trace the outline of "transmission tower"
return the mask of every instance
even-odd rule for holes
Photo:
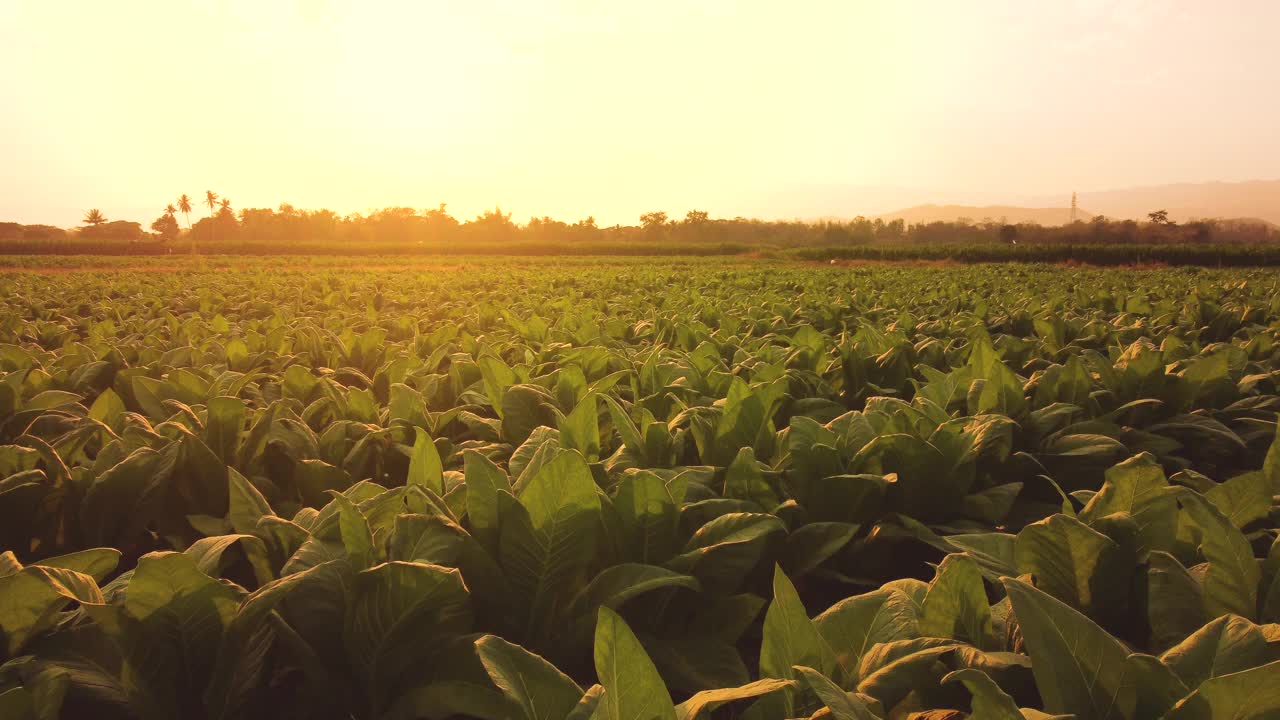
[[[1071,203],[1070,218],[1070,223],[1075,223],[1078,219],[1078,209],[1077,194],[1073,191]]]

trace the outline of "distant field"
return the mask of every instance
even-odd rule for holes
[[[828,702],[847,718],[988,717],[1260,717],[1248,714],[1163,714],[1176,703],[1223,702],[1219,687],[1272,688],[1280,607],[1280,443],[1280,277],[1269,269],[1105,269],[1031,265],[850,266],[741,258],[10,258],[0,278],[0,505],[0,697],[55,718],[243,717],[248,708],[288,708],[293,718],[613,718],[600,694],[634,690],[667,710],[652,718],[778,720],[816,716]],[[1094,714],[1098,696],[1122,709]]]
[[[612,256],[569,256],[367,255],[196,255],[48,255],[8,256],[0,255],[0,272],[19,273],[29,271],[37,273],[92,272],[96,271],[153,273],[158,272],[182,273],[279,271],[302,272],[337,269],[357,271],[383,272],[390,271],[479,270],[483,268],[551,267],[589,269],[594,268],[634,267],[656,262],[672,266],[739,267],[763,262],[813,264],[815,261],[781,258],[765,259],[746,255],[669,257],[624,255]]]
[[[348,257],[365,258],[361,262],[390,264],[443,262],[440,258],[513,256],[518,257],[684,257],[787,259],[814,261],[845,260],[886,261],[947,261],[961,263],[1015,262],[1026,263],[1071,263],[1101,266],[1157,264],[1220,267],[1257,267],[1280,266],[1280,244],[1019,244],[973,243],[935,244],[890,244],[784,247],[762,244],[587,243],[579,245],[526,243],[412,245],[292,244],[288,246],[240,243],[199,248],[199,256],[220,263],[239,256],[283,259],[290,263],[349,262]],[[70,241],[55,243],[0,242],[0,267],[63,263],[55,258],[76,257],[71,263],[85,263],[84,256],[150,258],[147,263],[190,257],[189,246],[148,243],[104,243]]]

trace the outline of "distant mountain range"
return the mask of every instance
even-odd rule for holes
[[[1111,218],[1126,218],[1141,219],[1154,210],[1165,209],[1175,221],[1183,221],[1195,218],[1256,218],[1280,225],[1280,180],[1267,181],[1188,183],[1097,192],[1079,192],[1079,204]]]
[[[964,218],[974,222],[992,221],[1011,224],[1033,223],[1041,225],[1061,225],[1070,222],[1071,208],[1048,207],[1040,208],[1000,205],[980,206],[958,205],[938,205],[926,204],[875,216],[886,221],[901,219],[909,225],[942,221],[949,222]],[[1078,220],[1089,221],[1094,214],[1081,209],[1077,214]]]
[[[807,215],[824,219],[846,218],[859,214],[891,220],[901,218],[910,223],[950,221],[965,217],[977,222],[987,219],[1012,223],[1035,222],[1044,225],[1057,225],[1070,221],[1069,192],[1058,196],[1035,196],[1001,195],[989,192],[951,193],[873,187],[809,188],[806,207],[812,209]],[[1280,226],[1280,179],[1238,182],[1186,183],[1100,191],[1082,191],[1078,193],[1079,219],[1090,220],[1095,214],[1114,219],[1145,220],[1148,213],[1161,209],[1168,210],[1171,219],[1180,222],[1200,218],[1254,219]],[[937,204],[944,197],[951,202],[947,204]]]

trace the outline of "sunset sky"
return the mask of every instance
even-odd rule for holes
[[[885,211],[927,195],[937,202],[1006,201],[1136,185],[1280,177],[1280,3],[1271,0],[1165,1],[892,0],[827,2],[425,2],[93,0],[0,0],[0,99],[0,220],[75,226],[87,208],[101,208],[108,218],[149,222],[179,194],[215,190],[239,208],[293,205],[357,213],[395,204],[423,208],[443,203],[464,220],[497,203],[522,222],[537,213],[571,221],[592,214],[603,224],[631,223],[644,211],[706,209],[716,216],[794,217],[811,211],[797,197],[868,187],[862,207],[841,208],[844,215]]]

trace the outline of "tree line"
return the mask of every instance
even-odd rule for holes
[[[678,220],[659,210],[642,214],[635,225],[599,226],[593,216],[571,223],[543,216],[518,224],[498,207],[465,222],[451,215],[444,204],[425,209],[391,207],[363,214],[340,215],[330,210],[303,210],[286,203],[276,208],[248,208],[235,211],[230,200],[209,189],[199,201],[184,193],[167,206],[146,233],[138,222],[108,220],[98,208],[85,213],[83,226],[70,232],[53,226],[0,223],[0,240],[88,238],[163,243],[186,240],[192,252],[199,246],[249,242],[269,246],[332,244],[376,245],[503,244],[536,243],[545,245],[572,244],[645,243],[675,245],[728,245],[790,247],[835,247],[869,245],[1023,244],[1243,244],[1280,243],[1280,229],[1258,220],[1201,220],[1175,224],[1164,210],[1152,211],[1145,222],[1101,218],[1059,226],[1012,224],[990,219],[908,224],[901,220],[859,217],[849,220],[802,221],[711,218],[707,212],[694,209]],[[193,210],[204,215],[191,222]]]

